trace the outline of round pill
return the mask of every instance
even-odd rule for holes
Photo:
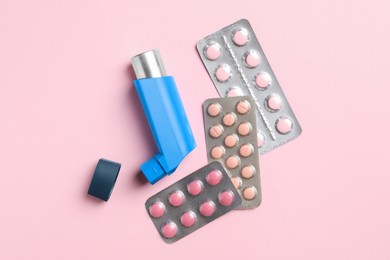
[[[239,152],[242,157],[247,157],[251,156],[254,150],[254,148],[251,144],[247,143],[248,144],[244,144],[240,147]]]
[[[252,130],[252,126],[251,123],[247,122],[243,122],[245,123],[241,123],[238,127],[237,132],[238,130],[239,135],[244,136],[248,135]]]
[[[196,196],[200,194],[202,192],[203,188],[203,183],[199,180],[195,180],[191,182],[187,185],[187,190],[190,195]]]
[[[206,179],[207,183],[213,186],[218,185],[220,182],[222,178],[222,174],[220,170],[216,169],[207,174]]]
[[[218,124],[219,125],[215,125],[211,127],[210,127],[209,131],[209,135],[214,138],[216,138],[220,137],[223,133],[224,129],[223,129],[222,125]]]
[[[225,137],[224,142],[225,146],[229,147],[229,148],[233,147],[238,143],[239,139],[237,135],[235,134],[230,134]]]
[[[267,89],[271,84],[272,80],[270,75],[269,74],[265,72],[260,72],[262,73],[257,74],[255,78],[255,86],[260,89],[263,90]]]
[[[217,116],[221,113],[222,109],[221,105],[218,103],[213,103],[209,105],[207,109],[207,113],[211,116],[213,117]]]
[[[229,97],[243,96],[244,94],[243,90],[241,88],[235,87],[233,87],[227,90],[229,91],[226,92],[226,96]]]
[[[232,177],[231,180],[235,188],[238,189],[241,187],[242,183],[242,182],[241,178],[237,177]]]
[[[245,101],[239,101],[236,106],[236,111],[240,114],[246,114],[251,108],[250,103],[248,101],[244,100]]]
[[[164,237],[167,238],[172,238],[176,235],[177,231],[177,227],[175,223],[171,222],[169,222],[162,227],[161,231]]]
[[[194,212],[192,211],[188,211],[181,216],[180,221],[181,219],[181,224],[186,227],[190,227],[193,226],[196,220],[196,216]]]
[[[250,186],[246,187],[243,191],[243,195],[244,199],[249,200],[251,200],[255,198],[257,193],[257,189],[256,188],[252,186]]]
[[[243,167],[241,171],[241,176],[246,179],[249,179],[253,177],[256,171],[255,167],[252,165],[247,165]]]
[[[219,58],[221,54],[221,46],[217,43],[212,43],[208,45],[207,45],[204,50],[204,53],[207,59],[211,60],[215,60]]]
[[[234,194],[233,192],[229,190],[230,191],[225,191],[219,194],[218,199],[219,203],[223,206],[229,206],[233,203],[234,199]]]
[[[221,83],[228,81],[230,79],[232,72],[231,67],[229,65],[225,64],[218,66],[215,72],[215,76],[219,82],[223,82]]]
[[[258,66],[259,65],[261,60],[261,56],[260,56],[259,52],[258,52],[254,50],[250,50],[250,51],[245,53],[244,55],[244,59],[246,66],[250,68],[254,68]]]
[[[171,205],[176,207],[181,206],[184,200],[184,196],[183,192],[179,191],[176,191],[174,192],[170,195],[168,200]]]
[[[226,113],[228,114],[224,115],[223,120],[223,124],[226,126],[231,126],[236,123],[237,118],[236,114],[232,112],[230,113]]]
[[[208,217],[214,214],[215,210],[215,204],[211,201],[206,201],[200,206],[199,210],[202,215]]]
[[[154,218],[159,218],[164,215],[165,211],[165,207],[163,203],[161,202],[156,202],[149,207],[149,211],[150,215]]]
[[[227,158],[226,163],[227,168],[232,169],[234,169],[238,167],[241,162],[240,161],[239,157],[236,155],[232,155]]]
[[[279,117],[276,122],[276,129],[279,133],[283,134],[287,134],[290,133],[293,128],[293,122],[290,118],[284,117]]]
[[[249,34],[248,30],[244,28],[241,28],[237,30],[233,33],[233,41],[236,45],[241,46],[245,45],[249,40]]]
[[[218,146],[214,147],[211,151],[211,157],[215,159],[219,159],[223,157],[225,153],[225,151],[224,147],[220,146]]]
[[[282,100],[280,96],[276,94],[273,94],[267,97],[265,102],[267,107],[271,112],[275,112],[281,109],[282,105]]]
[[[260,148],[264,145],[265,141],[265,139],[264,135],[260,132],[258,132],[257,135],[257,143],[259,148]]]

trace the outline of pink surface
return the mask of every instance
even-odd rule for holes
[[[313,1],[309,0],[211,1],[48,1],[0,0],[0,152],[1,170],[0,259],[199,259],[199,255],[188,252],[207,252],[210,259],[355,259],[390,259],[390,172],[389,103],[390,33],[389,0],[358,1],[346,0]],[[195,50],[195,43],[203,37],[243,17],[250,21],[275,72],[303,128],[300,138],[260,157],[263,204],[257,209],[231,212],[172,245],[165,244],[158,235],[143,206],[147,198],[207,163],[201,105],[205,99],[218,95]],[[134,55],[153,48],[160,49],[168,73],[174,75],[198,145],[173,174],[152,186],[137,175],[140,164],[150,158],[156,150],[138,98],[132,84],[133,74],[129,72],[130,58]],[[121,171],[109,202],[103,203],[86,194],[93,171],[100,156],[122,163]],[[233,242],[235,250],[225,247]]]

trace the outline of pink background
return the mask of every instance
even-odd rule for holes
[[[96,1],[12,1],[0,0],[0,199],[0,259],[153,259],[217,259],[364,259],[390,259],[390,142],[389,133],[390,6],[387,0],[354,1],[350,0],[241,1]],[[195,50],[195,41],[241,18],[246,18],[250,21],[285,92],[303,128],[303,135],[296,140],[261,157],[263,200],[261,207],[246,211],[234,211],[172,245],[165,244],[159,237],[144,208],[144,203],[148,197],[205,164],[206,160],[201,104],[206,98],[217,97],[217,93]],[[154,154],[156,149],[132,82],[132,75],[129,71],[130,57],[152,48],[160,48],[168,73],[175,76],[198,146],[185,160],[174,174],[151,186],[137,176],[140,164]],[[86,194],[95,165],[100,157],[122,162],[122,169],[110,201],[102,203]]]

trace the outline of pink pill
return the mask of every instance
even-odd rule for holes
[[[236,155],[232,155],[227,158],[226,163],[227,168],[232,169],[233,169],[237,168],[240,164],[241,162],[238,156]]]
[[[190,195],[196,196],[200,194],[202,192],[203,188],[203,183],[199,180],[195,180],[191,182],[187,185],[187,190]]]
[[[239,135],[244,136],[245,136],[249,135],[252,130],[252,126],[251,123],[247,122],[243,122],[245,123],[241,123],[238,127],[237,132],[238,130]]]
[[[214,138],[216,138],[220,137],[223,133],[224,129],[223,129],[222,125],[219,124],[217,125],[212,126],[209,130],[209,135]]]
[[[215,72],[215,76],[219,82],[227,82],[230,78],[232,73],[231,68],[229,65],[225,64],[218,66]]]
[[[223,206],[229,206],[233,203],[234,199],[234,193],[231,191],[225,191],[220,194],[219,193],[218,199],[219,203]]]
[[[236,45],[241,46],[245,45],[249,40],[249,34],[248,30],[244,28],[241,28],[237,30],[233,33],[233,41]]]
[[[215,60],[219,58],[221,54],[221,46],[217,43],[212,43],[208,45],[207,45],[204,50],[204,53],[207,59],[211,60]]]
[[[232,177],[231,180],[235,188],[238,189],[242,186],[242,182],[241,178],[237,177]]]
[[[149,207],[149,211],[150,215],[154,218],[159,218],[164,215],[165,211],[165,207],[163,203],[161,202],[156,202]]]
[[[245,101],[241,101],[237,103],[236,107],[236,111],[240,114],[242,114],[242,115],[247,113],[251,108],[250,103],[248,101],[244,100]]]
[[[164,237],[167,238],[173,238],[177,233],[177,227],[175,223],[171,222],[169,222],[162,227],[161,231]]]
[[[246,179],[249,179],[253,177],[256,172],[256,170],[254,166],[252,165],[246,165],[248,166],[244,166],[241,171],[241,176]]]
[[[182,215],[180,219],[183,226],[188,227],[189,227],[193,226],[196,220],[196,216],[194,212],[192,211],[188,211]]]
[[[293,122],[290,118],[284,117],[279,117],[276,122],[276,128],[278,132],[282,134],[286,134],[290,133],[293,128]]]
[[[220,146],[215,146],[217,147],[212,148],[211,153],[211,157],[215,159],[219,159],[223,157],[225,153],[225,151],[224,147]]]
[[[268,73],[262,72],[258,74],[257,74],[255,78],[255,86],[260,89],[263,90],[267,89],[271,84],[272,82],[271,76]]]
[[[199,210],[202,215],[208,217],[214,214],[215,210],[215,204],[211,201],[206,201],[208,202],[204,202],[200,207]]]
[[[246,187],[243,191],[243,197],[247,200],[251,200],[255,198],[257,193],[257,189],[256,188],[252,186],[250,186]]]
[[[213,103],[209,105],[207,109],[207,113],[211,116],[213,117],[217,116],[221,113],[222,109],[221,105],[218,103]]]
[[[213,186],[214,186],[219,184],[222,178],[222,172],[216,169],[212,171],[207,174],[206,179],[207,183]]]
[[[265,139],[264,135],[260,132],[258,132],[257,135],[257,143],[259,148],[260,148],[264,145],[265,141]]]
[[[230,134],[225,137],[224,142],[225,146],[229,147],[229,148],[233,147],[238,143],[239,139],[237,135],[235,134]]]
[[[245,63],[247,67],[251,68],[255,68],[256,67],[260,64],[261,58],[260,53],[254,50],[250,50],[252,51],[247,52],[244,56]]]
[[[244,93],[242,89],[237,87],[233,87],[229,89],[226,94],[227,97],[231,97],[242,96],[244,95]]]
[[[226,113],[228,114],[224,115],[223,120],[223,124],[226,126],[230,126],[234,125],[237,120],[237,117],[235,113],[231,112],[232,113]]]
[[[169,197],[169,202],[171,205],[176,207],[181,206],[184,200],[184,194],[180,191],[176,191],[172,193]]]
[[[251,144],[247,143],[249,144],[245,144],[240,147],[239,152],[241,156],[246,158],[252,155],[252,154],[254,150],[254,148]]]
[[[267,107],[271,112],[275,112],[281,109],[282,105],[282,100],[280,96],[276,94],[272,94],[266,98],[266,103]]]

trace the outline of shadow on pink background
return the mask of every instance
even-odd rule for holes
[[[389,113],[390,23],[388,1],[307,1],[156,1],[8,1],[0,0],[0,160],[1,170],[0,259],[198,259],[203,256],[208,259],[390,259],[390,163]],[[195,50],[196,41],[242,18],[247,18],[251,23],[282,87],[302,126],[303,132],[300,138],[260,157],[263,197],[262,206],[254,210],[232,212],[172,245],[166,245],[159,237],[144,208],[145,199],[207,163],[206,159],[201,104],[206,98],[217,97],[217,93]],[[153,48],[159,48],[169,74],[175,78],[198,145],[173,174],[152,186],[138,174],[140,164],[152,156],[156,149],[132,81],[130,58],[134,55]],[[85,194],[94,169],[100,157],[122,162],[122,168],[110,201],[103,203]]]

